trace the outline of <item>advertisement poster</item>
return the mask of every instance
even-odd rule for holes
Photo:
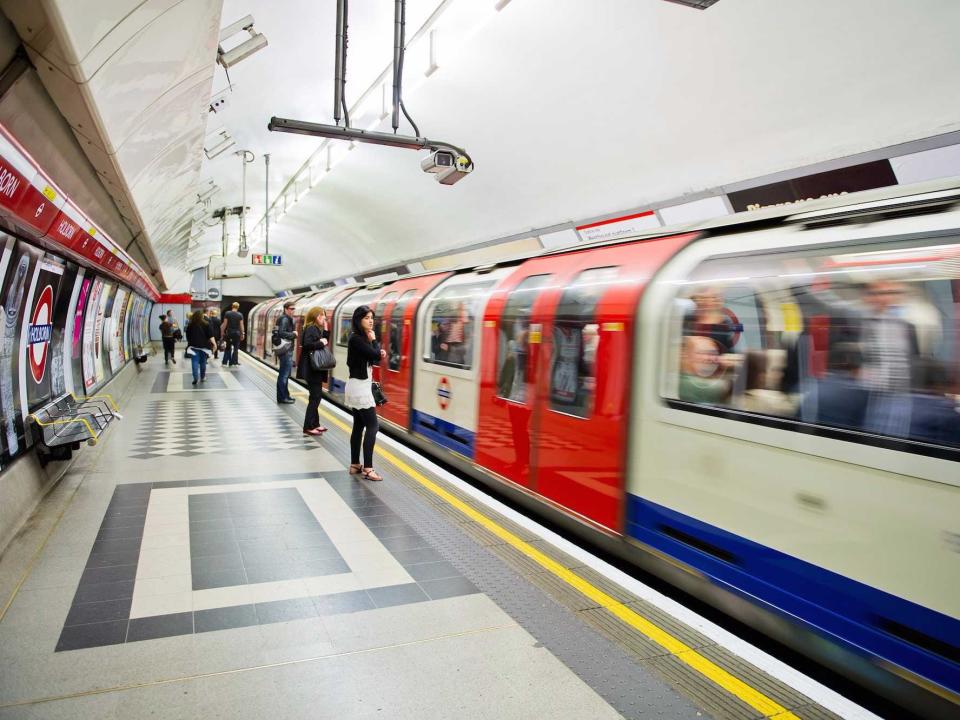
[[[50,369],[51,397],[56,398],[67,392],[67,385],[66,376],[70,373],[68,348],[63,347],[69,336],[69,322],[71,302],[75,294],[74,290],[77,280],[77,266],[69,262],[65,264],[58,295],[54,306],[53,323],[53,330],[50,348],[51,356],[49,361]]]
[[[93,280],[93,284],[87,301],[84,318],[83,341],[83,359],[82,363],[83,369],[84,387],[87,394],[97,385],[97,368],[99,348],[99,337],[96,332],[97,326],[97,318],[100,314],[101,300],[104,288],[104,282],[98,277]]]
[[[95,318],[94,331],[94,356],[96,371],[96,387],[99,387],[111,377],[112,373],[109,366],[109,353],[105,345],[109,340],[109,335],[107,331],[107,320],[112,309],[113,302],[116,286],[111,283],[105,283],[100,296],[100,301]]]
[[[26,400],[25,415],[50,401],[52,368],[55,358],[52,351],[54,311],[65,267],[63,260],[48,255],[42,257],[36,269],[32,295],[28,303],[29,312],[26,317],[26,341],[22,348],[21,360],[26,370],[23,376],[26,387]]]
[[[113,303],[109,310],[109,315],[105,330],[110,375],[117,374],[124,363],[124,352],[122,344],[123,323],[128,295],[124,288],[118,287],[115,292]]]
[[[0,294],[3,323],[0,339],[0,408],[2,412],[0,428],[5,440],[5,449],[10,457],[26,447],[23,423],[20,411],[20,345],[21,331],[26,323],[26,304],[29,287],[36,265],[44,253],[21,242],[16,242]]]
[[[74,388],[79,390],[79,394],[85,394],[83,387],[83,363],[84,315],[91,286],[93,281],[91,277],[85,275],[79,279],[80,284],[73,313],[70,357],[71,363]]]

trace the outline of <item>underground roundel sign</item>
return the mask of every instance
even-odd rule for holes
[[[440,378],[437,388],[437,395],[440,408],[445,410],[449,406],[451,395],[450,384],[447,377],[444,376]]]
[[[28,351],[28,357],[31,374],[36,383],[40,383],[44,377],[49,345],[52,329],[52,305],[53,295],[51,285],[46,285],[41,292],[34,308],[29,328]]]

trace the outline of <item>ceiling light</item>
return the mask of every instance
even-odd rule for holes
[[[204,152],[207,158],[211,160],[235,145],[235,141],[226,130],[221,130],[214,138],[209,147],[205,143],[204,148]]]
[[[224,67],[228,69],[263,48],[267,46],[268,42],[265,36],[255,31],[253,27],[254,20],[251,14],[221,30],[217,61]],[[224,51],[221,43],[226,39],[245,31],[251,36],[232,49]]]
[[[679,4],[696,9],[705,10],[714,4],[719,0],[665,0],[672,3]]]

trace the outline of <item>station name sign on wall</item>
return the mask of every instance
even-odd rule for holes
[[[282,265],[282,255],[256,254],[251,254],[251,261],[253,265],[264,265],[277,266]]]

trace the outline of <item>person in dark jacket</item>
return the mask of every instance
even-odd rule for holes
[[[219,348],[222,338],[221,325],[221,321],[217,313],[216,308],[209,308],[207,321],[210,326],[215,344],[213,356],[217,360],[219,353]]]
[[[192,383],[195,387],[199,381],[205,381],[207,359],[212,353],[214,345],[213,334],[210,326],[206,319],[202,310],[197,310],[191,314],[186,330],[186,336],[188,351],[191,357],[193,379]]]
[[[947,371],[943,364],[931,359],[926,358],[916,364],[918,387],[912,395],[912,408],[910,422],[910,435],[911,439],[954,447],[960,446],[960,406],[950,393],[951,389]]]
[[[309,358],[311,353],[327,345],[329,340],[329,334],[327,326],[327,319],[322,307],[314,306],[309,309],[306,315],[301,343],[301,353],[297,371],[297,378],[306,382],[309,392],[309,398],[304,420],[303,431],[304,435],[320,435],[328,429],[320,424],[318,408],[321,400],[323,383],[329,378],[326,370],[319,371],[312,369]]]
[[[174,326],[165,313],[159,316],[160,322],[160,330],[162,345],[164,352],[164,361],[165,365],[171,361],[176,365],[175,354],[175,340],[173,336],[173,332]]]
[[[383,479],[372,467],[373,450],[379,425],[372,390],[372,365],[379,363],[386,355],[376,340],[374,329],[374,313],[370,307],[363,305],[354,310],[352,321],[352,333],[349,339],[347,361],[349,372],[344,398],[345,404],[353,412],[353,427],[350,440],[351,452],[350,474],[361,474],[367,480],[378,481]],[[363,452],[363,465],[360,464],[361,444]]]
[[[290,404],[296,403],[288,390],[288,381],[292,372],[292,362],[294,355],[293,345],[298,335],[295,329],[294,315],[295,301],[286,301],[283,306],[283,313],[277,320],[274,333],[281,341],[285,340],[290,341],[289,348],[281,354],[277,355],[279,370],[277,381],[276,398],[277,403]]]

